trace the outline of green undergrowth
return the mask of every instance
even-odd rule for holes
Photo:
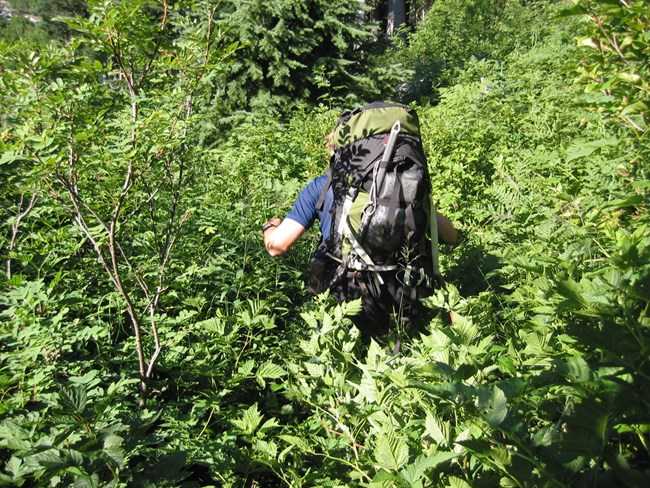
[[[0,483],[7,486],[424,487],[550,487],[647,486],[650,478],[650,388],[649,341],[650,251],[646,138],[591,110],[575,77],[578,58],[570,23],[500,59],[469,59],[453,85],[440,91],[440,104],[418,107],[438,210],[450,217],[463,236],[458,247],[443,247],[441,259],[448,285],[426,301],[436,318],[420,333],[398,333],[363,345],[349,317],[359,309],[359,302],[337,305],[326,294],[309,301],[304,284],[306,264],[319,235],[315,228],[285,257],[270,259],[261,242],[260,227],[269,217],[285,215],[303,184],[326,168],[325,138],[338,113],[324,108],[297,113],[286,125],[262,117],[233,129],[222,143],[195,155],[183,201],[185,216],[155,321],[162,351],[153,371],[145,406],[141,404],[135,342],[122,298],[109,283],[89,245],[48,190],[36,185],[42,174],[3,155],[2,169],[16,186],[2,191],[5,203],[25,189],[41,188],[37,207],[21,222],[19,240],[7,255],[13,272],[0,293]],[[153,225],[130,221],[125,245],[148,280],[158,239]],[[99,180],[120,188],[108,170]],[[134,204],[157,197],[144,189]],[[154,335],[145,328],[144,346],[152,346]],[[4,134],[3,150],[19,144]]]

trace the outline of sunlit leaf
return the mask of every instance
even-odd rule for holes
[[[378,434],[374,450],[374,458],[378,465],[389,470],[397,470],[407,463],[409,458],[408,445],[391,430]]]

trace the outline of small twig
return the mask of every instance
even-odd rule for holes
[[[26,208],[22,211],[22,207],[24,202],[24,194],[20,195],[17,213],[11,225],[11,235],[8,250],[8,256],[6,262],[6,269],[7,279],[11,279],[12,272],[11,271],[11,259],[10,255],[15,247],[17,239],[18,231],[21,221],[29,215],[35,206],[37,199],[37,195],[35,191],[31,196]]]

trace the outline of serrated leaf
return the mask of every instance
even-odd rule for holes
[[[488,423],[491,427],[495,427],[501,424],[504,420],[507,414],[507,399],[505,393],[499,388],[496,385],[492,390],[489,398],[487,402],[481,406],[484,415]]]
[[[252,373],[253,370],[255,365],[255,361],[253,360],[247,360],[240,365],[238,369],[238,373],[239,373],[246,376]]]
[[[432,469],[443,463],[455,458],[459,455],[454,452],[438,452],[429,456],[419,456],[415,461],[404,468],[400,473],[400,477],[404,479],[411,487],[422,479],[427,471]]]
[[[618,398],[611,396],[604,397],[584,398],[574,406],[572,414],[566,418],[566,431],[562,436],[562,447],[567,451],[578,455],[597,456],[601,454],[608,440],[614,433],[613,426],[617,417],[627,406],[624,398]]]
[[[363,309],[362,301],[361,299],[358,299],[345,303],[344,311],[344,315],[349,316],[355,316],[361,313]]]
[[[425,420],[425,434],[432,438],[437,444],[446,445],[449,443],[450,429],[451,428],[450,424],[439,419],[431,413],[428,413]]]
[[[260,424],[263,418],[258,409],[257,404],[254,404],[244,412],[241,418],[237,419],[231,419],[230,422],[241,430],[245,433],[243,434],[252,435]]]
[[[566,150],[566,156],[565,160],[567,163],[581,158],[588,157],[602,148],[613,147],[617,144],[617,140],[613,137],[608,139],[602,139],[594,141],[587,141],[589,142],[581,141],[577,142]]]
[[[23,462],[21,459],[13,456],[7,462],[5,466],[6,471],[10,473],[14,479],[22,477],[24,473],[25,474],[30,471],[24,469]]]
[[[91,475],[81,475],[76,478],[72,488],[97,488],[99,485],[99,477],[96,473]]]
[[[87,398],[86,388],[82,385],[76,385],[71,387],[63,386],[59,392],[59,398],[58,402],[60,407],[67,413],[74,414],[81,414],[85,409]]]
[[[448,477],[449,488],[472,488],[472,486],[464,480],[460,478],[452,476]]]
[[[26,449],[30,447],[30,435],[28,431],[11,420],[4,420],[0,425],[0,440],[4,440],[0,444],[3,446],[13,450]]]
[[[305,440],[297,436],[281,434],[281,435],[276,436],[286,442],[291,446],[295,446],[300,450],[304,452],[309,452],[309,446]]]
[[[409,453],[407,444],[392,431],[387,431],[378,435],[374,453],[376,463],[382,468],[390,470],[398,470],[408,462]]]
[[[67,467],[67,463],[64,457],[58,449],[50,449],[28,456],[24,458],[25,465],[31,468],[39,469],[43,468],[55,470]]]
[[[114,467],[121,468],[123,467],[126,459],[126,454],[122,448],[114,447],[109,447],[102,450],[98,457],[108,464]]]
[[[274,459],[277,457],[277,445],[273,442],[261,440],[262,439],[257,439],[254,444],[254,449],[258,452]]]
[[[259,367],[257,371],[256,376],[261,377],[267,379],[274,379],[279,378],[287,374],[286,370],[282,368],[282,367],[271,362],[265,362]]]
[[[558,281],[556,284],[557,288],[556,289],[559,294],[567,299],[567,304],[575,308],[589,308],[589,305],[583,296],[580,284],[571,279]]]
[[[576,381],[580,383],[590,381],[592,378],[592,372],[588,364],[584,358],[580,356],[577,356],[564,359],[554,359],[550,362],[555,368],[558,373],[572,381]]]
[[[359,384],[349,381],[348,380],[348,384],[352,385],[359,391],[359,395],[369,403],[374,403],[377,399],[378,391],[375,380],[367,374],[364,374]]]
[[[276,418],[270,418],[270,419],[263,423],[259,428],[260,432],[263,432],[274,428],[279,426],[279,424]]]

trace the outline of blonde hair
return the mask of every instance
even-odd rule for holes
[[[326,146],[331,156],[334,153],[335,147],[333,140],[333,136],[334,132],[333,131],[328,134],[327,139]]]

